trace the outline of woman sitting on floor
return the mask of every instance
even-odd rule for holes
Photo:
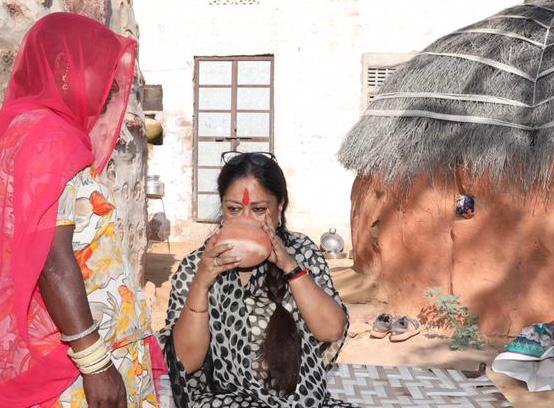
[[[246,216],[260,221],[271,238],[273,249],[267,260],[253,268],[239,269],[240,258],[230,256],[232,247],[218,243],[219,232],[213,235],[206,244],[185,258],[172,279],[172,288],[166,326],[160,334],[169,368],[175,402],[180,407],[348,407],[352,405],[332,399],[326,389],[326,372],[342,346],[348,325],[346,309],[333,286],[327,264],[315,244],[305,235],[288,231],[285,222],[288,197],[285,178],[273,155],[265,153],[233,153],[223,155],[225,163],[218,178],[218,189],[222,205],[223,221],[238,216]]]

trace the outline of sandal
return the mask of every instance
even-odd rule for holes
[[[389,340],[392,342],[401,342],[406,340],[420,333],[421,327],[419,321],[405,316],[393,321],[390,328],[391,334]]]
[[[391,327],[393,320],[392,315],[384,313],[377,317],[374,321],[372,325],[372,329],[370,333],[370,337],[381,339],[387,336],[391,331]]]

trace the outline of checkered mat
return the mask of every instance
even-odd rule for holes
[[[336,398],[356,404],[361,407],[419,407],[439,408],[478,407],[512,407],[497,387],[485,376],[471,379],[466,377],[461,371],[450,369],[369,366],[365,365],[352,365],[340,364],[328,374],[328,388],[332,395]]]

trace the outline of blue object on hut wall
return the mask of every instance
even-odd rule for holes
[[[456,211],[457,215],[464,218],[469,219],[473,218],[475,211],[475,201],[473,197],[469,195],[464,195],[462,194],[457,197],[456,203]]]

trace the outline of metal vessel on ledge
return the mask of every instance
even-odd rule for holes
[[[160,198],[164,196],[164,183],[160,181],[160,175],[151,175],[146,177],[146,193],[147,197],[152,198]]]
[[[337,233],[335,228],[330,228],[329,231],[323,234],[320,239],[320,247],[325,257],[329,259],[337,259],[346,257],[346,253],[343,252],[344,248],[344,241],[342,237]]]

